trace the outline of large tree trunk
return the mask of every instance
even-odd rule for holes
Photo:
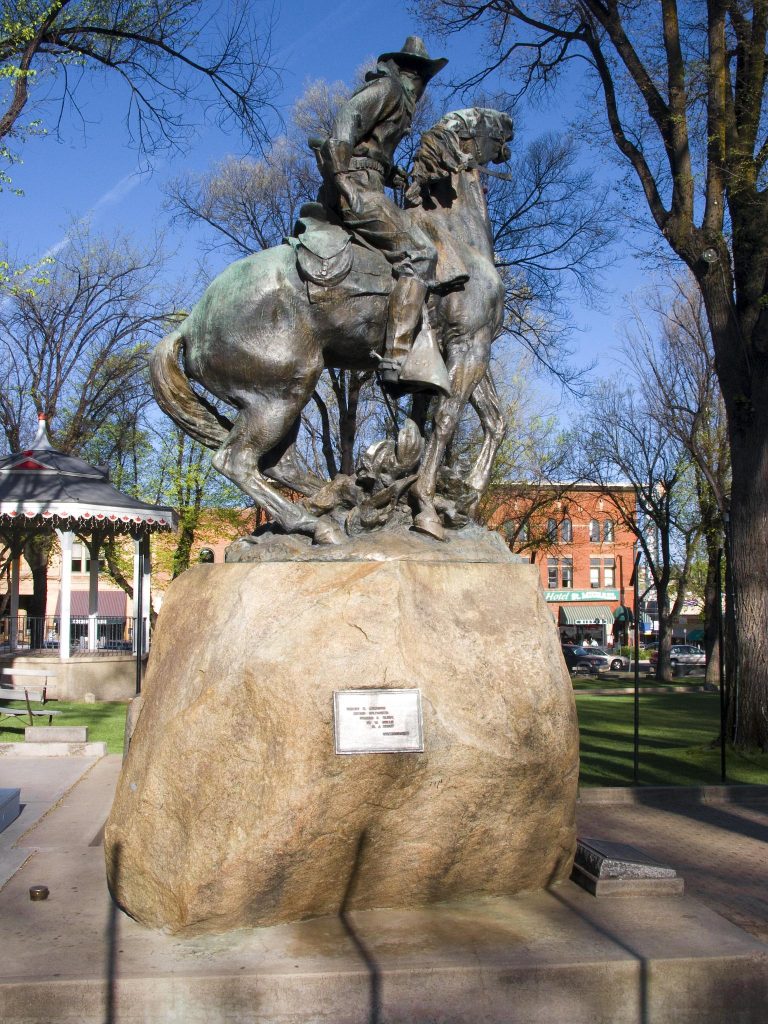
[[[731,602],[736,641],[735,664],[729,672],[728,736],[737,747],[768,749],[768,349],[762,323],[755,324],[751,332],[739,322],[730,297],[725,274],[719,266],[700,279],[715,349],[717,370],[727,414],[732,467],[729,538]]]
[[[32,647],[41,647],[44,636],[44,617],[46,613],[48,568],[54,541],[53,534],[37,534],[26,541],[23,551],[25,559],[30,567],[33,583],[33,594],[28,610],[28,618],[30,629],[30,639]]]
[[[199,512],[195,511],[191,513],[182,513],[179,522],[179,530],[176,548],[173,553],[172,570],[172,578],[174,579],[189,568],[192,547],[194,542],[199,521]]]
[[[753,395],[752,430],[732,433],[732,460],[733,474],[730,531],[733,589],[732,597],[737,639],[736,663],[729,709],[729,734],[739,747],[768,749],[768,581],[768,366],[760,386],[761,396]]]
[[[659,625],[656,673],[656,680],[668,683],[672,681],[672,671],[670,659],[672,632],[668,607],[668,585],[666,581],[656,582],[657,612]]]
[[[713,686],[720,684],[719,660],[720,654],[719,631],[721,608],[720,596],[721,588],[718,576],[721,570],[722,558],[717,558],[720,550],[716,537],[707,532],[706,545],[708,562],[704,596],[704,649],[707,660],[705,682]]]

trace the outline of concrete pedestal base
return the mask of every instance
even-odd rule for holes
[[[550,892],[434,906],[415,911],[368,911],[279,926],[183,939],[147,931],[109,905],[100,848],[38,853],[0,894],[0,912],[6,922],[0,966],[0,1018],[6,1024],[139,1024],[429,1024],[724,1024],[763,1024],[768,1003],[768,948],[689,898],[629,898],[618,901],[598,901],[570,882]],[[31,903],[27,886],[42,879],[52,890],[46,903]]]
[[[0,833],[17,818],[20,812],[20,790],[16,788],[0,788]]]

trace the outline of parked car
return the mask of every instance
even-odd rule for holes
[[[692,645],[672,645],[670,653],[670,662],[674,673],[685,674],[698,670],[704,670],[706,666],[706,655],[702,650]],[[653,651],[649,658],[651,666],[655,668],[658,662],[658,651]]]
[[[568,645],[563,645],[562,650],[566,665],[571,673],[585,671],[596,675],[599,671],[609,669],[609,657],[599,649]]]
[[[612,671],[628,671],[630,666],[630,659],[622,655],[608,652],[601,648],[591,648],[591,652],[596,654],[605,656],[609,661],[609,666]]]

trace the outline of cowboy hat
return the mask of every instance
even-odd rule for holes
[[[417,71],[426,82],[441,70],[448,62],[447,58],[430,59],[424,43],[420,37],[412,35],[407,38],[400,51],[385,53],[378,57],[378,62],[393,61],[399,66]]]

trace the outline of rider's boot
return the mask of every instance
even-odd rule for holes
[[[450,380],[430,325],[425,303],[429,286],[416,276],[397,276],[389,301],[388,318],[384,356],[379,365],[382,387],[395,395],[422,391],[450,395]]]

